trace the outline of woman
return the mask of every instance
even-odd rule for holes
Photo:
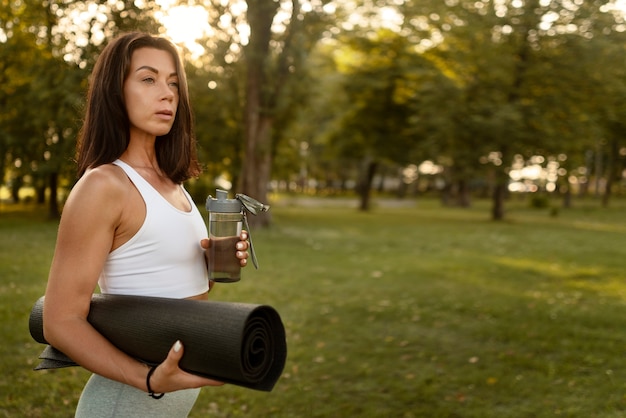
[[[199,174],[185,74],[175,47],[168,41],[145,34],[131,33],[115,39],[104,49],[95,66],[90,81],[85,120],[79,136],[77,155],[79,179],[69,196],[62,214],[44,302],[44,334],[47,341],[85,368],[94,373],[83,390],[76,413],[80,417],[187,417],[202,386],[218,386],[220,382],[186,373],[177,366],[185,348],[176,341],[164,362],[153,369],[120,351],[92,327],[87,320],[91,298],[98,285],[103,293],[199,299],[207,299],[210,288],[206,268],[207,230],[201,215],[181,183]],[[247,235],[244,230],[234,250],[243,267],[247,262]]]

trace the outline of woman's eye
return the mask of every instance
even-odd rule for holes
[[[149,84],[153,84],[155,82],[154,78],[150,77],[147,77],[142,80],[145,83]]]
[[[179,88],[179,83],[177,81],[173,81],[169,83],[170,85],[171,86],[177,89]]]

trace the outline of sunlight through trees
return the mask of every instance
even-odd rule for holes
[[[271,191],[318,193],[357,192],[366,211],[373,191],[407,197],[422,193],[439,193],[444,203],[468,206],[474,197],[492,197],[494,219],[504,218],[504,202],[511,193],[559,195],[567,205],[573,195],[599,195],[607,206],[612,195],[624,194],[626,173],[626,71],[620,63],[626,47],[626,1],[483,0],[375,1],[370,0],[244,1],[206,0],[191,2],[172,0],[44,1],[22,0],[0,3],[0,78],[0,136],[2,200],[30,198],[49,202],[51,217],[57,214],[65,192],[73,183],[71,158],[89,71],[100,49],[119,31],[144,30],[168,36],[179,45],[186,60],[205,174],[189,186],[199,202],[220,178],[238,191],[265,200]],[[414,170],[428,160],[441,169],[430,174]]]

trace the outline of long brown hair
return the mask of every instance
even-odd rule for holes
[[[193,117],[190,105],[187,82],[183,66],[175,46],[168,40],[143,33],[133,32],[121,36],[111,41],[104,49],[98,58],[91,75],[87,98],[85,118],[77,140],[77,151],[78,177],[82,176],[87,169],[110,163],[119,158],[128,146],[130,138],[130,124],[124,99],[123,88],[125,80],[129,72],[132,55],[135,50],[148,47],[170,52],[174,60],[179,82],[179,101],[175,120],[169,133],[157,138],[155,146],[157,159],[160,168],[171,180],[177,184],[200,174],[201,170],[197,158],[196,142],[193,130]]]

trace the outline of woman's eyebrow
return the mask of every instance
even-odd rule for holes
[[[159,72],[156,68],[146,65],[140,67],[134,72],[138,72],[142,70],[147,70],[152,72],[156,74],[160,73]],[[168,76],[173,77],[177,77],[178,75],[178,73],[177,72],[173,72]]]
[[[155,73],[158,74],[159,72],[156,68],[149,66],[145,65],[140,67],[134,72],[138,72],[142,70],[147,70]]]

